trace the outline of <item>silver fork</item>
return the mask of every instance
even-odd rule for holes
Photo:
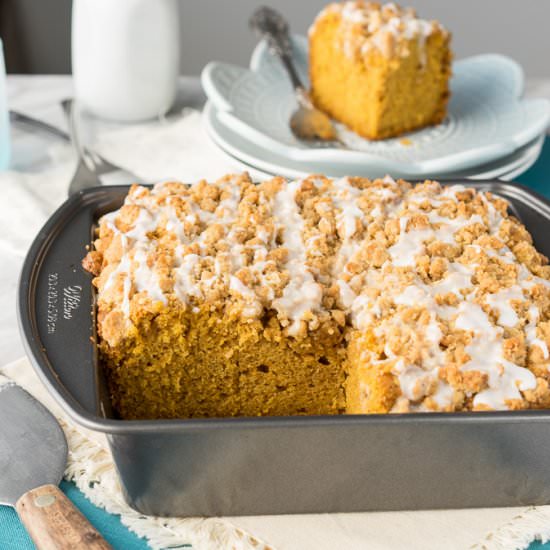
[[[77,157],[77,167],[69,185],[68,194],[70,196],[83,190],[90,187],[101,186],[102,184],[96,169],[92,155],[85,151],[81,144],[76,123],[76,115],[73,101],[68,99],[61,102],[65,114],[68,120],[70,139]]]
[[[113,176],[118,176],[117,180],[124,179],[124,183],[133,183],[139,181],[135,175],[107,161],[95,153],[84,147],[81,142],[78,129],[78,110],[75,102],[71,99],[66,99],[61,102],[62,107],[68,119],[70,138],[78,158],[78,162],[76,170],[70,183],[68,193],[71,195],[89,187],[99,186],[103,184],[105,179],[99,176],[104,176],[113,179]],[[123,183],[119,181],[116,183]]]

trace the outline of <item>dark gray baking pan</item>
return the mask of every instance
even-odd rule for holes
[[[128,186],[88,189],[68,199],[44,226],[31,247],[23,267],[18,296],[19,321],[28,354],[38,374],[58,402],[76,422],[88,428],[106,433],[128,503],[144,514],[173,516],[271,514],[536,505],[550,504],[550,411],[534,411],[204,419],[160,421],[125,421],[113,417],[94,346],[94,299],[90,275],[80,267],[99,215],[121,206]],[[511,183],[454,181],[498,194],[511,202],[513,212],[527,225],[540,251],[550,257],[550,203],[526,189]]]

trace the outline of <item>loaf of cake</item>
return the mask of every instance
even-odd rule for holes
[[[309,63],[312,100],[319,108],[363,137],[374,140],[388,138],[430,125],[438,124],[445,118],[449,94],[449,81],[451,70],[450,34],[438,22],[418,19],[413,9],[404,9],[392,3],[381,5],[375,2],[348,1],[328,5],[318,16],[309,31]]]
[[[214,183],[162,182],[151,188],[133,185],[121,208],[100,218],[97,237],[83,264],[93,275],[97,292],[97,323],[101,363],[106,371],[115,410],[125,419],[436,411],[494,410],[550,407],[550,268],[545,257],[537,252],[525,227],[508,213],[506,200],[458,185],[443,187],[434,180],[415,185],[388,177],[383,179],[310,177],[292,183],[278,177],[255,185],[246,174],[227,176]]]

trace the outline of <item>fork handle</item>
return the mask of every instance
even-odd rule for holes
[[[74,99],[66,99],[61,102],[62,107],[66,117],[69,127],[70,140],[77,155],[78,159],[86,160],[85,152],[81,144],[79,134],[77,123],[77,116]]]
[[[296,70],[292,57],[292,48],[288,28],[288,24],[281,14],[269,7],[261,7],[254,12],[249,21],[250,27],[267,40],[270,52],[279,58],[287,72],[294,88],[298,95],[302,96],[307,93]]]

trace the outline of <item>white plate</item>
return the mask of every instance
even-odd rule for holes
[[[476,173],[466,176],[472,179],[482,180],[499,179],[509,181],[519,175],[528,170],[537,160],[542,150],[546,136],[543,134],[518,150],[520,153],[514,153],[498,162],[489,163],[474,169]]]
[[[207,132],[211,138],[223,152],[230,156],[232,160],[248,170],[253,169],[263,176],[267,176],[275,174],[294,179],[298,179],[313,173],[324,173],[329,176],[336,177],[347,175],[361,175],[371,177],[378,177],[367,170],[343,171],[333,168],[326,171],[315,166],[305,166],[301,163],[284,158],[271,151],[266,151],[222,123],[215,108],[209,101],[204,108],[203,119]],[[498,161],[491,162],[466,171],[456,173],[446,172],[429,175],[435,178],[461,178],[468,177],[478,179],[503,179],[513,170],[513,177],[525,171],[538,159],[546,135],[542,134],[510,155]]]
[[[264,43],[260,43],[252,56],[251,70],[222,63],[210,63],[203,71],[202,80],[205,91],[218,110],[220,121],[264,150],[274,152],[287,159],[318,167],[317,171],[325,172],[333,168],[344,173],[362,173],[373,177],[388,173],[409,178],[427,176],[442,172],[459,171],[504,157],[544,132],[550,119],[550,102],[544,99],[520,100],[523,89],[523,73],[518,64],[506,57],[493,54],[477,56],[456,62],[453,66],[454,75],[451,82],[452,96],[449,107],[449,117],[443,124],[408,134],[411,145],[404,145],[400,138],[369,142],[353,134],[353,145],[360,150],[308,147],[294,138],[289,129],[288,120],[296,105],[289,83],[279,63],[268,51]],[[307,40],[303,37],[294,37],[294,47],[299,71],[305,80],[307,76]]]
[[[526,171],[536,162],[539,155],[527,158],[512,171],[499,174],[489,178],[486,174],[469,176],[467,178],[473,180],[499,179],[503,181],[511,181]],[[256,167],[248,164],[227,152],[220,147],[220,152],[240,170],[247,171],[255,181],[260,181],[265,179],[269,179],[276,175],[280,175],[285,176],[281,173],[272,173],[260,170]],[[467,176],[456,175],[455,174],[454,179],[462,179]],[[287,178],[296,179],[298,176],[285,175]],[[304,173],[301,177],[308,175]],[[452,177],[447,175],[447,179]]]

